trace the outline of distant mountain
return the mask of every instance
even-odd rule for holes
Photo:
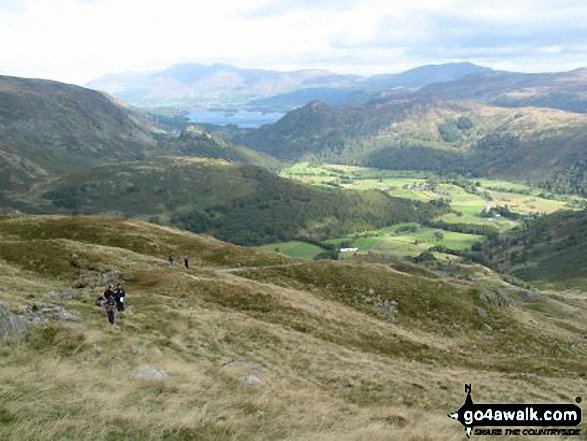
[[[449,64],[424,66],[401,73],[368,77],[335,74],[325,70],[303,70],[287,72],[253,69],[243,69],[223,64],[206,65],[196,64],[181,64],[162,71],[139,73],[134,72],[108,75],[88,83],[88,87],[112,93],[136,105],[145,106],[158,106],[173,105],[189,107],[220,107],[243,106],[267,108],[271,110],[290,110],[314,100],[319,99],[333,105],[344,105],[362,103],[368,100],[374,93],[397,87],[416,88],[440,81],[450,81],[469,75],[492,71],[469,63],[451,63]]]
[[[192,63],[177,65],[162,71],[135,73],[110,74],[88,83],[87,87],[112,93],[136,105],[147,106],[180,105],[191,107],[227,106],[242,105],[254,99],[292,91],[299,88],[324,87],[348,87],[360,77],[349,75],[338,75],[325,70],[302,70],[285,72],[256,69],[243,69],[223,64],[206,65]]]
[[[331,106],[345,106],[359,104],[363,104],[373,98],[373,94],[369,92],[353,89],[317,88],[309,88],[307,89],[299,89],[291,92],[253,100],[246,104],[247,106],[259,109],[265,109],[275,111],[288,111],[295,108],[303,106],[313,101],[321,101]]]
[[[124,106],[105,94],[80,87],[51,81],[0,76],[0,189],[24,188],[37,179],[46,177],[56,172],[82,168],[98,161],[127,160],[140,157],[154,148],[156,143],[151,134],[152,127],[148,118]]]
[[[458,80],[470,75],[487,74],[493,72],[490,68],[483,67],[467,62],[462,63],[449,63],[438,65],[427,65],[415,68],[398,74],[378,75],[366,78],[358,82],[359,86],[372,91],[380,91],[393,88],[416,88],[435,83],[441,83]]]
[[[453,81],[471,75],[491,72],[491,69],[468,63],[450,63],[439,65],[427,65],[396,74],[380,75],[356,79],[351,88],[307,88],[252,101],[247,104],[253,107],[265,107],[269,109],[288,110],[302,106],[312,101],[321,101],[331,106],[347,106],[364,104],[375,97],[378,92],[383,92],[391,89],[406,88],[406,94],[413,90],[433,83]]]
[[[419,97],[437,99],[470,99],[507,107],[520,107],[527,106],[552,108],[584,113],[587,112],[587,67],[568,72],[554,73],[530,74],[495,71],[489,71],[478,73],[456,80],[439,84],[431,84],[414,93]]]

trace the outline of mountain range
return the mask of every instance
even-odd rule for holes
[[[322,99],[340,104],[367,99],[371,94],[393,88],[417,88],[431,83],[455,80],[468,75],[483,73],[491,70],[468,63],[456,63],[434,66],[423,66],[403,73],[365,77],[354,75],[343,75],[324,70],[301,70],[288,72],[254,69],[245,69],[223,64],[206,65],[192,63],[177,65],[161,71],[138,73],[133,72],[107,75],[87,83],[87,87],[111,93],[135,105],[154,107],[161,106],[175,106],[187,108],[201,108],[216,107],[231,108],[244,106],[269,110],[288,110],[316,99]]]

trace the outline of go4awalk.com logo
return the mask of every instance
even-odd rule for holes
[[[466,384],[464,389],[467,394],[465,402],[458,411],[447,415],[451,418],[457,420],[465,427],[467,437],[470,437],[475,427],[527,427],[512,429],[475,429],[474,435],[511,435],[540,436],[547,435],[580,436],[580,429],[562,428],[551,428],[555,427],[576,427],[581,421],[581,410],[576,404],[474,404],[471,395],[471,385]],[[577,397],[576,402],[580,403],[581,399]],[[536,426],[549,428],[535,428]]]

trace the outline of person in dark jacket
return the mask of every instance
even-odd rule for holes
[[[115,296],[116,306],[118,311],[124,311],[124,306],[125,290],[122,288],[121,283],[118,283],[115,292]]]
[[[108,320],[110,324],[114,324],[115,315],[116,307],[116,294],[112,289],[112,285],[107,285],[104,294],[104,298],[105,300],[103,304],[105,309]]]
[[[189,258],[187,254],[185,254],[184,257],[184,265],[187,270],[189,266]]]

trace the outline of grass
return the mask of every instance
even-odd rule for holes
[[[312,259],[316,256],[324,251],[324,249],[318,246],[303,242],[294,241],[290,242],[286,242],[264,245],[256,248],[262,251],[269,252],[276,252],[281,253],[289,257],[297,259]]]
[[[363,233],[358,235],[330,240],[326,242],[338,245],[344,242],[349,242],[358,249],[359,254],[373,253],[390,254],[404,256],[416,256],[432,247],[439,245],[454,250],[469,250],[474,243],[484,240],[484,236],[472,234],[467,234],[426,227],[413,223],[404,223],[376,231]]]
[[[514,296],[518,289],[503,283],[479,283],[446,278],[406,263],[296,261],[141,222],[113,218],[17,217],[0,219],[0,243],[5,249],[0,257],[0,302],[21,315],[27,304],[54,304],[76,311],[81,318],[75,327],[50,320],[47,326],[32,326],[28,339],[20,345],[0,346],[0,439],[5,440],[299,440],[462,440],[462,427],[445,416],[463,403],[463,382],[473,383],[475,402],[570,402],[585,388],[583,335],[587,333],[585,296],[569,293],[541,296],[537,303],[498,308],[484,301],[481,293],[508,289]],[[100,289],[80,288],[73,300],[55,300],[45,296],[48,291],[67,287],[83,273],[88,279],[114,269],[126,280],[128,310],[118,317],[119,328],[109,326],[101,311],[91,305]],[[168,267],[167,253],[188,249],[193,262],[189,270]],[[146,366],[162,370],[168,375],[160,380],[139,379],[132,373]],[[376,305],[383,300],[398,302],[397,313],[387,314]],[[38,249],[34,266],[18,256],[20,250]],[[239,378],[256,374],[262,383],[246,387]],[[45,253],[40,244],[63,246],[62,252]],[[69,264],[69,251],[78,253],[76,267]],[[480,306],[488,312],[485,319],[476,312]]]
[[[521,215],[527,215],[533,213],[549,214],[559,210],[576,210],[573,204],[584,199],[575,196],[571,197],[556,196],[549,200],[541,196],[543,190],[518,183],[482,178],[470,181],[478,184],[476,193],[469,192],[457,185],[448,183],[439,183],[434,190],[425,184],[431,179],[440,181],[434,174],[429,172],[393,170],[337,165],[325,165],[318,167],[311,167],[304,164],[297,164],[281,172],[282,176],[303,181],[304,183],[325,186],[337,186],[350,189],[371,190],[375,189],[383,191],[392,196],[425,202],[437,199],[446,199],[460,216],[444,215],[443,220],[452,223],[486,226],[491,225],[503,231],[514,227],[517,223],[502,219],[487,220],[479,215],[486,206],[509,206],[510,210]]]
[[[442,215],[437,219],[448,224],[463,225],[468,228],[475,227],[488,228],[493,231],[504,231],[515,227],[519,223],[505,218],[486,218],[481,216],[482,210],[488,206],[485,194],[495,198],[495,204],[508,204],[516,213],[527,214],[540,210],[549,212],[557,210],[565,206],[565,202],[549,200],[510,192],[495,192],[479,186],[477,193],[473,194],[454,184],[444,183],[429,185],[429,178],[439,181],[432,173],[413,171],[400,171],[338,165],[311,166],[299,163],[281,172],[282,176],[303,181],[307,184],[340,187],[357,190],[377,190],[385,192],[391,196],[424,202],[441,199],[448,200],[454,212]],[[443,235],[440,240],[433,235],[435,230],[417,225],[418,231],[399,234],[391,227],[372,232],[359,231],[342,238],[332,238],[326,242],[338,245],[343,242],[352,242],[360,254],[371,252],[404,256],[415,256],[436,245],[440,245],[455,250],[468,250],[475,243],[484,239],[479,235],[454,232],[436,228]],[[506,181],[496,181],[496,187],[510,189]],[[527,191],[527,187],[520,185],[512,185],[511,190]],[[489,186],[493,181],[485,179],[481,184]],[[288,254],[293,257],[299,257],[294,254]],[[273,248],[280,245],[273,243]]]

